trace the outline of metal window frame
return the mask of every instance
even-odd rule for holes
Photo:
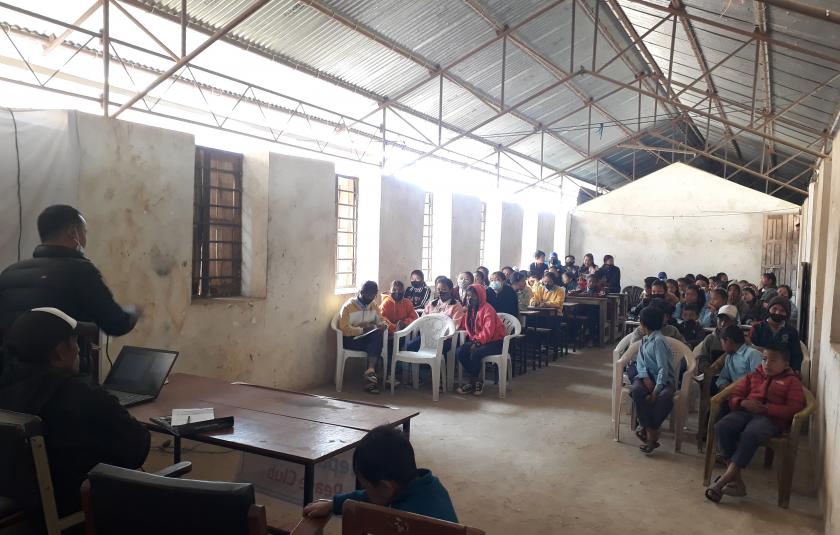
[[[336,242],[335,272],[336,276],[335,283],[336,289],[356,288],[357,284],[358,248],[358,212],[359,178],[355,176],[336,174],[336,195],[335,199],[336,205],[336,235],[348,234],[352,236],[352,246],[340,245]],[[352,267],[350,272],[339,270],[339,262],[351,260]],[[352,218],[339,216],[341,206],[352,208]],[[352,197],[352,204],[343,203],[339,202],[341,193],[349,193]],[[340,229],[340,223],[347,220],[352,221],[352,232]],[[352,191],[341,188],[341,179],[348,180],[352,183]],[[339,252],[349,247],[352,252],[350,258],[340,256]],[[350,285],[341,284],[342,275],[351,275]]]
[[[424,273],[425,280],[432,280],[433,244],[433,234],[434,200],[432,192],[425,192],[424,197],[424,212],[423,231],[422,238],[424,241],[428,238],[427,246],[421,245],[421,269]]]
[[[242,295],[242,197],[243,154],[235,153],[196,145],[194,179],[193,255],[192,282],[192,298],[203,299],[237,297]],[[213,227],[220,228],[233,228],[239,235],[238,239],[210,239]],[[233,188],[215,185],[210,181],[213,173],[231,174],[235,183]],[[210,214],[212,208],[233,210],[234,222],[211,219]],[[212,191],[229,192],[233,197],[233,205],[210,202]],[[210,265],[230,263],[232,275],[210,275]],[[230,256],[223,256],[213,253],[214,245],[229,244],[233,246]],[[233,170],[222,169],[213,164],[222,159],[232,162]],[[230,284],[221,287],[213,285],[211,281],[230,281]]]

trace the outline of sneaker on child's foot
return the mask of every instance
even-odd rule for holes
[[[365,380],[367,383],[376,384],[380,381],[379,380],[375,372],[376,371],[367,371],[364,375]]]
[[[473,394],[476,396],[481,396],[483,393],[483,384],[482,382],[478,382],[474,384]]]
[[[456,393],[464,395],[465,394],[470,394],[474,392],[474,385],[471,383],[465,383],[461,385],[456,389]]]

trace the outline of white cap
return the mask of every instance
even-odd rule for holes
[[[738,315],[738,309],[734,305],[728,304],[721,307],[720,308],[717,313],[718,316],[724,315],[729,317],[730,319],[735,320]]]

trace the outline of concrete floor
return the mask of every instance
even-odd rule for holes
[[[823,526],[813,487],[813,475],[806,445],[799,458],[790,510],[776,507],[775,471],[761,469],[759,456],[745,477],[750,495],[745,498],[727,498],[718,506],[703,498],[702,456],[697,453],[692,436],[680,455],[674,453],[671,433],[663,433],[662,447],[649,459],[637,450],[637,442],[625,424],[621,443],[613,442],[610,418],[611,351],[594,348],[564,357],[550,366],[516,377],[506,400],[499,400],[495,386],[489,385],[483,397],[443,395],[438,403],[432,402],[430,388],[399,388],[395,396],[386,393],[375,399],[382,403],[416,408],[422,413],[412,423],[412,439],[420,466],[432,469],[449,490],[461,521],[493,535],[514,534],[624,534],[630,529],[650,534],[718,535],[751,533],[772,534],[823,534]],[[232,479],[239,457],[203,445],[185,457],[194,462],[193,478]],[[293,526],[300,508],[261,496],[275,525]],[[348,373],[342,398],[372,401]],[[165,464],[170,458],[158,451],[149,458],[151,468]],[[327,387],[313,390],[314,394],[336,395],[333,389]],[[328,532],[338,534],[338,520],[332,520]],[[696,429],[696,413],[688,424]]]

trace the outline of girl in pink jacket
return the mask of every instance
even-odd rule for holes
[[[464,302],[466,313],[459,328],[467,332],[468,340],[465,344],[458,348],[457,357],[468,375],[468,380],[457,389],[458,394],[468,394],[481,395],[483,391],[483,384],[479,380],[481,368],[481,359],[488,356],[501,354],[502,350],[503,340],[506,334],[505,329],[495,310],[487,301],[485,288],[479,284],[473,284],[465,291]]]

